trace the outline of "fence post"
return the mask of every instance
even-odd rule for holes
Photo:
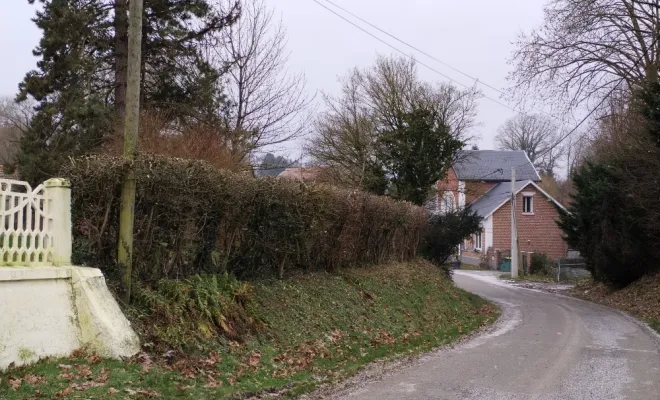
[[[558,259],[558,266],[557,281],[559,284],[560,280],[561,266],[561,259]]]
[[[71,200],[70,181],[60,178],[53,178],[44,182],[44,194],[48,203],[48,209],[52,246],[52,263],[57,266],[62,266],[71,265],[72,241]]]

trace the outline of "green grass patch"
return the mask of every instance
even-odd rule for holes
[[[659,333],[660,333],[660,320],[651,319],[647,321],[649,325],[650,326],[656,331]]]
[[[483,267],[474,265],[466,264],[462,263],[460,267],[461,270],[470,270],[481,271],[485,271],[490,270],[486,267]]]
[[[504,273],[498,276],[500,279],[513,280],[519,282],[540,282],[551,283],[556,282],[556,277],[549,275],[540,274],[520,275],[516,278],[512,278],[510,273]]]
[[[456,341],[459,337],[495,320],[500,314],[495,306],[458,288],[435,267],[425,262],[415,262],[341,271],[335,274],[320,272],[299,275],[288,280],[255,282],[248,287],[239,282],[220,279],[213,282],[184,283],[182,287],[170,283],[167,291],[150,292],[153,307],[166,308],[161,302],[170,297],[169,309],[158,314],[144,311],[142,316],[135,310],[132,315],[142,334],[157,342],[147,343],[152,350],[126,362],[105,360],[80,354],[68,359],[46,360],[32,366],[12,369],[0,375],[0,398],[9,400],[31,398],[114,399],[159,397],[164,398],[242,398],[248,393],[273,392],[286,399],[310,391],[323,383],[330,383],[348,377],[373,360],[390,359],[416,354]],[[182,349],[162,355],[166,339],[175,344],[185,343]],[[218,290],[222,299],[215,299]]]

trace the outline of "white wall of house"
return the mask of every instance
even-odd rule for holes
[[[466,204],[466,199],[465,188],[466,186],[465,181],[459,181],[458,184],[458,207],[462,209]]]
[[[493,246],[493,219],[492,215],[483,220],[482,225],[484,229],[484,251]]]

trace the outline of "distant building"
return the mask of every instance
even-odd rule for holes
[[[279,178],[302,181],[309,182],[314,182],[325,181],[325,167],[321,166],[313,166],[311,167],[291,167],[287,168],[277,176]]]
[[[493,268],[497,267],[496,252],[510,252],[511,234],[511,169],[516,168],[516,179],[515,190],[519,248],[523,255],[536,252],[546,253],[551,259],[567,258],[568,249],[560,229],[555,222],[558,218],[558,208],[564,207],[539,186],[541,178],[524,151],[465,150],[459,161],[450,169],[446,178],[437,183],[437,194],[432,208],[434,212],[443,213],[468,205],[483,218],[481,231],[465,241],[460,247],[461,259],[468,264],[488,263]]]

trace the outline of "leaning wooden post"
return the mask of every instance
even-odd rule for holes
[[[52,178],[43,183],[45,199],[48,203],[47,206],[49,221],[47,221],[48,227],[48,233],[50,234],[52,262],[55,266],[71,266],[72,242],[71,201],[71,192],[69,180],[58,178]]]
[[[135,195],[136,191],[136,180],[133,162],[137,153],[138,133],[139,128],[141,48],[143,5],[143,0],[131,0],[129,8],[129,26],[128,39],[129,37],[126,99],[126,115],[124,137],[124,158],[128,161],[126,174],[122,189],[120,216],[120,227],[118,249],[118,262],[122,267],[123,299],[126,303],[130,302],[131,292],[133,243]]]

